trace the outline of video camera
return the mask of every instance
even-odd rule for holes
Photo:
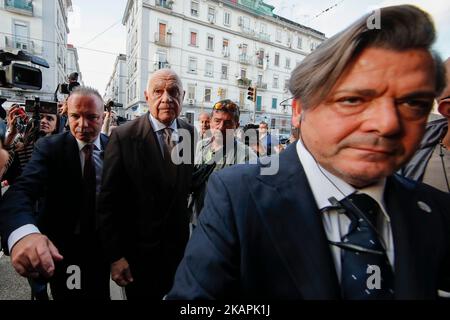
[[[59,85],[59,89],[61,94],[65,94],[70,95],[73,89],[80,85],[80,83],[78,81],[78,76],[79,76],[77,72],[74,72],[70,74],[68,78],[68,83],[63,83]]]
[[[9,88],[18,88],[27,90],[40,90],[42,87],[42,71],[38,68],[15,62],[18,61],[29,62],[46,68],[50,67],[45,59],[29,54],[25,51],[20,50],[17,54],[0,50],[0,87]]]

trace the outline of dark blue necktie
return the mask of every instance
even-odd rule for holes
[[[380,207],[374,199],[365,194],[354,194],[341,201],[346,210],[345,214],[350,218],[351,222],[348,234],[344,236],[342,246],[342,277],[341,286],[344,299],[353,300],[372,300],[379,299],[384,300],[393,299],[394,295],[394,275],[385,250],[381,243],[375,228],[376,228],[377,215],[382,214]],[[362,211],[365,217],[360,216]]]

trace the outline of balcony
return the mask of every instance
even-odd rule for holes
[[[258,35],[258,38],[263,41],[270,42],[270,35],[266,33],[262,32],[261,31]]]
[[[26,15],[33,16],[33,6],[32,1],[28,0],[5,0],[5,9],[9,11],[17,13]]]
[[[239,87],[243,87],[247,88],[247,87],[251,86],[252,82],[253,81],[247,78],[241,78],[237,80],[238,84]]]
[[[173,1],[171,0],[156,0],[155,3],[156,6],[171,10],[172,10],[173,6]]]
[[[158,45],[169,47],[171,46],[171,34],[167,33],[166,34],[162,34],[158,32],[156,32],[155,35],[155,43]]]
[[[22,38],[10,36],[5,36],[4,39],[4,43],[0,41],[0,49],[15,50],[22,50],[27,52],[31,54],[42,54],[42,47],[37,45],[34,41],[29,40],[26,38]]]
[[[156,71],[162,69],[169,69],[171,68],[170,64],[166,61],[162,62],[160,61],[158,61],[154,63],[154,71]]]
[[[257,59],[257,67],[262,68],[264,67],[264,60],[262,59]]]
[[[247,35],[254,36],[255,36],[255,31],[249,27],[243,25],[241,26],[240,26],[242,33]]]
[[[239,56],[239,60],[240,64],[244,64],[248,65],[250,64],[250,60],[247,55],[248,54],[240,54]]]
[[[256,86],[258,90],[259,89],[262,90],[267,90],[268,84],[266,83],[261,82],[257,82]]]

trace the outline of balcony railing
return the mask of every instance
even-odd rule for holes
[[[240,54],[239,57],[239,62],[242,64],[250,64],[250,60],[247,55],[248,54]]]
[[[257,88],[263,90],[267,90],[268,84],[266,83],[261,82],[257,82],[257,85],[256,83]]]
[[[170,65],[167,61],[163,62],[159,61],[154,63],[154,70],[156,71],[162,69],[170,69],[171,66]]]
[[[242,25],[241,28],[242,33],[247,34],[245,35],[255,36],[255,31],[249,27]]]
[[[173,6],[173,1],[171,0],[156,0],[155,3],[155,5],[161,7],[172,10]]]
[[[262,59],[257,59],[257,67],[263,68],[264,66],[264,60]]]
[[[155,34],[155,43],[162,46],[167,46],[167,47],[171,46],[171,34],[167,33],[164,34],[157,32]]]
[[[237,80],[238,84],[238,86],[242,87],[246,87],[251,86],[252,82],[253,81],[247,78],[241,78]]]
[[[259,39],[265,41],[270,42],[270,35],[266,33],[260,32],[258,35]]]
[[[3,48],[9,50],[21,50],[26,51],[31,54],[41,54],[42,52],[42,47],[38,45],[33,41],[24,38],[9,36],[5,36],[4,39],[4,46],[2,41],[1,43],[0,41],[0,49],[4,49]]]
[[[9,11],[12,11],[16,13],[28,15],[32,16],[33,14],[33,6],[32,1],[28,0],[5,0],[5,9]]]

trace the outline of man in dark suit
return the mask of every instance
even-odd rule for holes
[[[126,293],[129,300],[140,298],[162,299],[171,287],[176,268],[182,257],[189,234],[189,218],[187,210],[187,200],[193,165],[193,127],[177,118],[180,113],[184,96],[181,80],[173,71],[164,69],[154,73],[149,81],[145,95],[150,111],[141,117],[114,130],[105,155],[104,178],[100,197],[99,224],[102,239],[111,267],[111,278],[119,285],[126,288]],[[181,151],[185,152],[186,162],[176,164],[171,160]]]
[[[441,92],[445,84],[442,62],[429,51],[435,35],[430,16],[412,5],[381,8],[382,29],[371,28],[369,15],[362,18],[341,33],[328,40],[302,61],[292,74],[290,89],[294,96],[293,107],[294,124],[301,129],[300,140],[279,156],[279,173],[270,176],[261,174],[262,166],[236,166],[214,174],[208,186],[205,206],[178,270],[168,299],[429,299],[448,295],[450,280],[450,195],[393,174],[413,155],[421,139],[434,98]]]
[[[103,159],[103,151],[107,143],[108,138],[100,133],[103,121],[103,100],[96,90],[85,87],[77,87],[68,100],[68,109],[70,132],[40,139],[36,145],[31,159],[20,178],[5,195],[0,208],[0,229],[2,237],[7,242],[13,266],[20,275],[36,278],[40,276],[49,278],[53,299],[109,299],[109,266],[102,257],[96,232],[95,224],[96,197],[100,188]],[[40,210],[35,216],[36,201],[40,199]]]

